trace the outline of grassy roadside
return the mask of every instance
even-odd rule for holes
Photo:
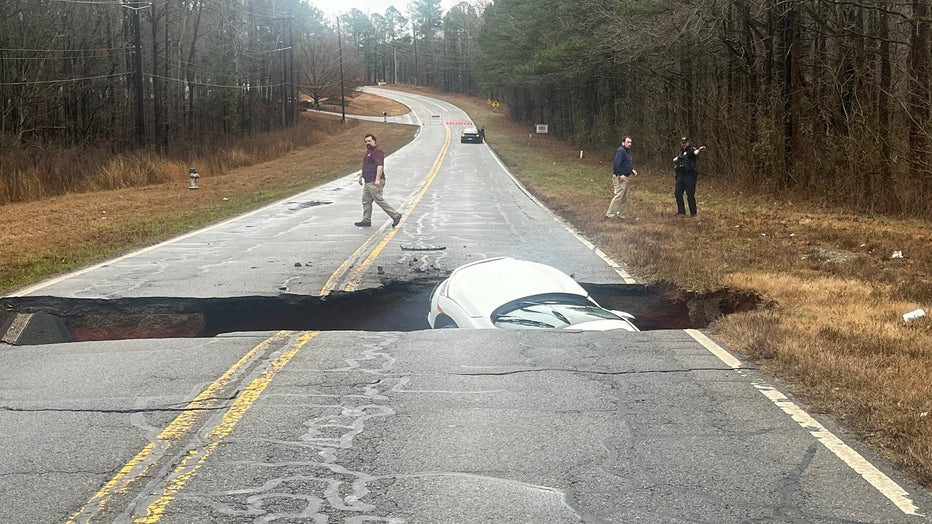
[[[932,240],[928,221],[857,215],[821,207],[798,194],[776,200],[721,183],[713,174],[703,174],[699,183],[699,218],[682,220],[673,215],[672,172],[666,167],[639,166],[640,176],[633,183],[630,222],[607,221],[601,218],[609,199],[610,184],[607,167],[612,151],[586,151],[580,160],[579,150],[509,121],[502,109],[495,111],[480,99],[435,94],[461,107],[486,129],[487,140],[512,171],[543,201],[641,279],[667,281],[687,290],[705,291],[729,287],[755,292],[774,302],[773,308],[727,316],[709,329],[719,338],[783,381],[811,411],[830,414],[928,488],[932,482],[932,316],[906,323],[900,315],[919,307],[932,308]],[[201,179],[199,191],[187,191],[187,173],[182,169],[171,183],[132,189],[72,195],[37,202],[0,207],[0,291],[6,292],[48,276],[158,241],[281,198],[358,169],[362,133],[373,131],[387,152],[400,147],[412,137],[412,127],[351,122],[333,127],[303,150],[271,162]],[[381,115],[385,102],[380,99],[371,114]],[[893,251],[902,251],[904,258],[890,258]],[[637,160],[637,136],[633,151]]]
[[[484,101],[461,96],[434,94],[464,108],[486,131],[488,143],[522,182],[551,208],[644,281],[668,281],[686,290],[705,291],[727,288],[753,292],[772,302],[773,307],[724,317],[709,328],[714,335],[787,384],[795,397],[815,413],[828,413],[926,487],[932,487],[932,329],[932,316],[905,323],[901,315],[921,307],[932,315],[932,241],[929,221],[854,214],[822,207],[804,195],[767,196],[723,183],[712,174],[701,175],[698,189],[699,215],[694,219],[675,216],[672,166],[639,166],[629,207],[630,219],[624,222],[602,218],[611,194],[610,165],[612,151],[581,151],[509,120],[502,109],[494,110]],[[679,144],[671,144],[671,160]],[[637,160],[637,136],[632,152]],[[905,258],[891,258],[899,250]]]
[[[0,206],[0,294],[5,294],[53,275],[89,265],[135,249],[150,245],[268,204],[358,170],[364,148],[362,138],[365,133],[374,132],[387,153],[402,147],[413,138],[416,127],[350,120],[341,125],[339,118],[303,112],[300,116],[309,121],[305,129],[307,147],[273,161],[237,168],[222,168],[220,160],[202,159],[209,168],[200,170],[199,190],[189,190],[187,167],[180,164],[172,169],[171,181],[165,183],[107,191],[78,193],[28,202]],[[352,105],[355,111],[364,111],[366,96]],[[377,102],[379,115],[385,106],[384,98],[372,97]]]

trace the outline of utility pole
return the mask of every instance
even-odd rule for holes
[[[414,83],[416,86],[419,85],[418,78],[418,66],[417,43],[417,39],[416,28],[414,28],[412,23],[413,46],[414,56]]]
[[[292,126],[296,123],[298,103],[295,85],[294,56],[293,27],[294,16],[288,16],[288,34],[289,42],[288,46],[289,52],[289,68],[290,102],[290,125]]]
[[[289,95],[288,82],[288,76],[287,49],[283,47],[279,49],[281,52],[281,82],[280,86],[281,106],[281,124],[283,128],[288,127],[288,99]]]
[[[283,127],[291,127],[296,123],[297,113],[297,103],[295,89],[293,25],[294,16],[284,16],[280,17],[271,17],[272,20],[287,22],[287,42],[275,50],[281,52],[281,82],[280,86],[281,100],[281,121]],[[276,45],[281,41],[283,37],[277,36]],[[284,32],[284,28],[280,31]]]
[[[165,139],[163,123],[164,115],[163,103],[166,99],[162,94],[162,80],[158,76],[159,55],[158,24],[160,16],[153,7],[151,14],[151,48],[153,78],[151,83],[152,87],[153,113],[153,125],[155,150],[160,153],[165,151],[164,139]],[[166,5],[161,8],[167,20],[168,6]]]

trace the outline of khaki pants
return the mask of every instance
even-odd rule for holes
[[[387,214],[394,220],[401,215],[389,204],[383,198],[383,191],[385,184],[385,180],[382,180],[382,184],[377,186],[375,183],[364,182],[362,197],[363,213],[362,221],[367,222],[371,222],[372,206],[373,202],[383,209],[383,211]]]
[[[629,192],[628,185],[630,177],[621,178],[617,176],[612,176],[614,195],[611,201],[608,209],[605,214],[606,217],[623,217],[627,207],[627,201]]]

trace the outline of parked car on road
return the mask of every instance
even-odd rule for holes
[[[461,143],[483,143],[483,137],[479,130],[474,127],[469,127],[464,130],[461,134]]]
[[[620,311],[614,311],[603,308],[572,278],[559,270],[544,264],[506,257],[481,260],[458,267],[432,291],[427,321],[431,328],[570,329],[599,331],[619,329],[638,332],[633,315]]]

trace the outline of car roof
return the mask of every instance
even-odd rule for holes
[[[572,278],[555,268],[544,264],[506,257],[499,257],[480,261],[459,267],[449,276],[447,293],[469,316],[486,316],[503,304],[521,297],[552,293],[565,293],[585,297],[589,294]]]
[[[464,129],[463,133],[478,133],[478,129],[474,127],[468,127]]]

